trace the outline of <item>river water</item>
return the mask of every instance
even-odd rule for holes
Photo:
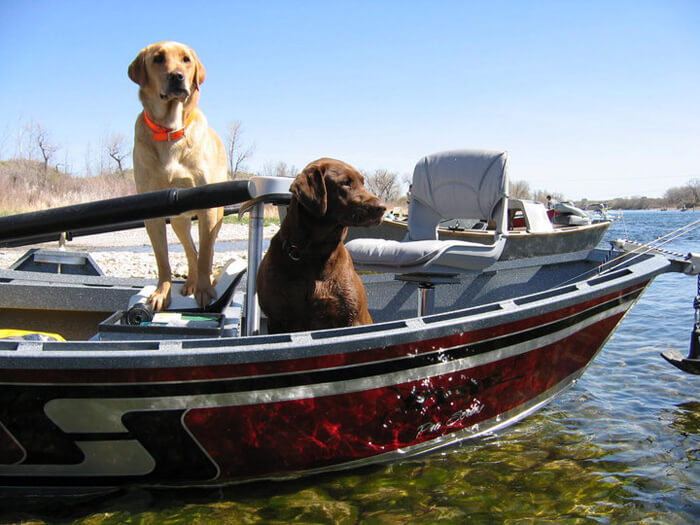
[[[0,511],[0,522],[34,521],[103,524],[140,523],[362,523],[373,524],[440,523],[697,523],[700,517],[700,377],[684,374],[665,362],[658,353],[672,347],[687,356],[693,318],[693,299],[697,290],[697,279],[670,273],[656,279],[578,383],[539,412],[497,435],[392,465],[289,482],[263,483],[212,490],[161,491],[131,490],[88,501],[72,502],[67,498],[48,500],[20,500]],[[700,218],[700,212],[628,212],[608,230],[605,241],[623,236],[646,242]],[[700,251],[700,230],[687,237],[666,245],[677,252]]]

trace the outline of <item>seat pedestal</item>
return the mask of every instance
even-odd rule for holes
[[[422,274],[414,273],[412,274],[400,274],[395,276],[396,280],[406,282],[417,285],[419,289],[417,311],[419,316],[425,316],[434,313],[434,306],[435,286],[443,284],[459,284],[456,274],[451,275],[439,274]]]

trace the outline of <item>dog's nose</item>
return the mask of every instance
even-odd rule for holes
[[[177,71],[175,72],[169,73],[168,78],[171,81],[182,82],[184,79],[184,74],[181,72]]]

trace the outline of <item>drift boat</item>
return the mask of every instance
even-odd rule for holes
[[[531,413],[575,383],[655,276],[667,272],[698,273],[699,257],[599,250],[499,261],[506,238],[507,182],[505,153],[451,152],[427,158],[427,190],[421,226],[428,238],[457,195],[468,191],[460,180],[482,188],[473,205],[498,225],[492,244],[422,239],[406,242],[360,239],[347,244],[358,266],[374,270],[363,275],[374,325],[295,333],[268,335],[256,301],[254,278],[262,251],[262,210],[265,202],[288,202],[289,179],[268,178],[147,194],[0,218],[0,244],[61,232],[87,224],[94,227],[243,202],[241,213],[250,212],[249,258],[228,264],[217,282],[220,300],[203,312],[193,310],[194,299],[183,298],[171,311],[154,315],[142,307],[152,281],[104,277],[88,254],[33,249],[10,269],[0,271],[0,329],[25,330],[0,341],[0,487],[24,491],[85,493],[127,486],[207,486],[266,479],[281,479],[398,460],[503,429]]]

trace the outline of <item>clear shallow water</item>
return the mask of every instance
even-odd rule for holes
[[[157,491],[129,490],[91,501],[71,502],[66,498],[49,501],[18,501],[7,503],[0,509],[0,522],[24,520],[100,524],[143,523],[366,523],[370,524],[443,523],[695,523],[700,515],[700,376],[686,375],[667,364],[658,353],[671,347],[687,354],[693,319],[692,301],[697,288],[697,279],[670,273],[656,279],[576,385],[539,412],[496,436],[393,465],[290,482],[234,486],[218,490]],[[605,239],[626,236],[646,242],[699,218],[700,213],[660,212],[625,212],[625,220],[613,224]],[[667,245],[677,252],[700,251],[700,231]]]

